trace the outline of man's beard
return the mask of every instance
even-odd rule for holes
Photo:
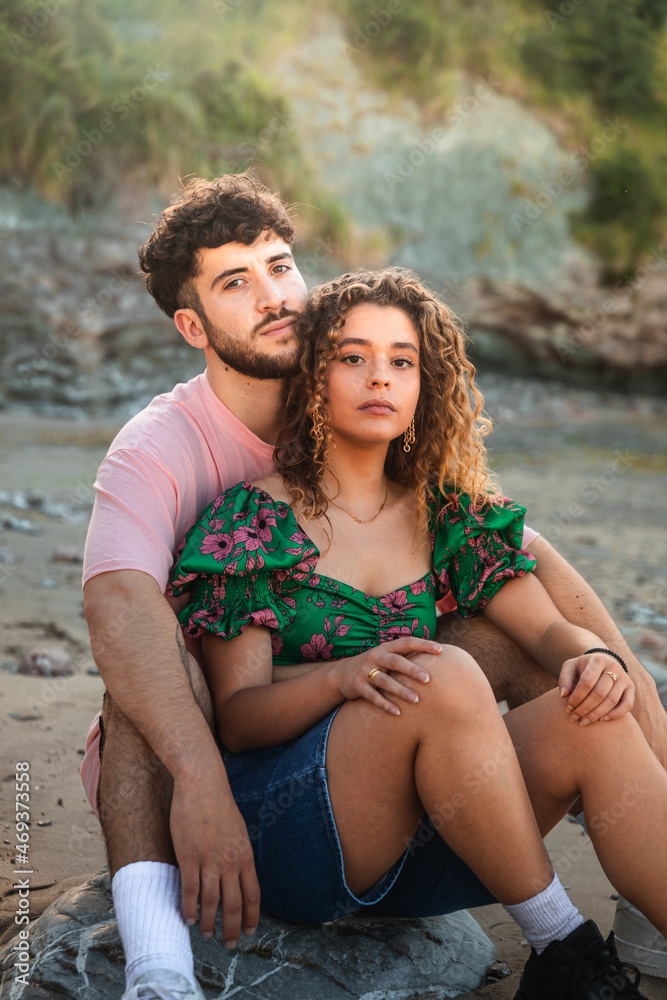
[[[298,346],[294,345],[294,353],[275,357],[261,354],[254,349],[258,338],[254,337],[258,331],[284,318],[291,317],[297,318],[297,314],[284,309],[279,313],[267,315],[259,326],[254,329],[252,338],[246,343],[236,343],[227,338],[209,322],[208,318],[200,312],[200,319],[210,345],[222,362],[240,374],[258,380],[281,380],[295,375],[300,369]]]

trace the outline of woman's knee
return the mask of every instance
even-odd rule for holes
[[[546,739],[563,748],[572,745],[578,754],[582,745],[581,740],[585,737],[588,750],[586,755],[589,759],[593,747],[600,746],[604,753],[608,743],[615,752],[619,740],[641,740],[641,729],[637,721],[630,712],[617,719],[604,723],[600,720],[583,727],[580,722],[573,721],[566,709],[566,702],[561,696],[559,690],[551,690],[517,711],[525,714],[533,712],[533,728],[544,735]]]
[[[455,646],[443,645],[442,651],[437,654],[420,654],[416,657],[428,672],[431,679],[427,685],[420,685],[420,703],[432,706],[440,715],[445,714],[461,720],[472,718],[479,719],[486,712],[497,713],[497,705],[489,682],[479,665],[465,650]]]

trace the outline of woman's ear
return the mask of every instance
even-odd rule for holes
[[[176,310],[174,317],[174,321],[177,328],[188,344],[196,348],[203,349],[209,347],[209,341],[204,331],[198,315],[193,309],[187,308]]]

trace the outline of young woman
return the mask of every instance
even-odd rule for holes
[[[520,549],[524,509],[501,496],[486,471],[483,435],[489,430],[459,327],[448,309],[406,271],[348,274],[316,291],[308,314],[301,377],[293,381],[286,401],[287,429],[277,449],[278,473],[256,484],[241,483],[216,499],[184,541],[172,581],[174,592],[191,598],[181,617],[186,635],[200,636],[230,783],[253,840],[264,909],[302,923],[330,921],[352,910],[395,916],[434,915],[499,900],[519,923],[533,948],[516,998],[587,998],[614,980],[615,997],[641,997],[633,969],[621,966],[613,944],[575,910],[553,870],[542,839],[580,795],[596,852],[611,882],[661,929],[667,925],[667,862],[663,837],[667,818],[667,778],[630,713],[633,685],[618,657],[593,634],[564,621],[532,573],[533,559]],[[482,671],[464,651],[434,642],[437,600],[453,592],[461,615],[483,613],[560,679],[560,688],[502,717]],[[630,822],[609,822],[609,815],[641,775]]]

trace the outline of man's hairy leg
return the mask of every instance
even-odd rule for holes
[[[441,643],[454,645],[467,651],[481,667],[490,683],[497,701],[506,701],[511,710],[538,697],[556,686],[556,679],[521,648],[502,632],[481,616],[462,620],[456,613],[441,616],[438,620],[435,638]]]
[[[196,983],[189,931],[181,913],[182,883],[178,862],[171,835],[171,814],[174,786],[172,775],[139,731],[107,693],[104,699],[100,748],[101,773],[98,797],[100,818],[106,844],[119,931],[125,952],[127,996],[140,996],[140,983],[148,979],[155,984],[166,979],[160,970],[168,970],[170,976],[182,976],[191,986],[191,997],[202,997]],[[186,650],[179,630],[176,641],[182,666],[194,699],[209,727],[213,729],[214,716],[209,692],[198,665]]]
[[[178,865],[170,832],[170,813],[173,790],[173,777],[133,724],[118,707],[107,691],[104,700],[102,719],[104,736],[99,789],[99,811],[111,876],[124,866],[140,861],[158,861]],[[215,732],[214,714],[209,690],[196,659],[185,649],[182,637],[178,633],[176,639],[184,668],[195,700],[201,709],[211,731]]]
[[[182,633],[176,617],[156,581],[140,571],[113,571],[93,577],[84,587],[84,605],[90,632],[92,651],[113,705],[110,722],[113,727],[113,706],[129,720],[174,780],[169,813],[169,830],[180,873],[182,914],[187,923],[196,923],[199,900],[199,926],[203,935],[213,934],[217,910],[222,903],[224,942],[238,941],[241,926],[251,934],[258,923],[260,895],[251,845],[243,818],[233,798],[223,762],[209,723],[194,695],[188,672],[183,660]],[[117,809],[106,815],[114,868],[124,864],[119,843],[127,844]],[[141,847],[149,847],[148,836],[153,838],[152,848],[162,856],[170,856],[163,836],[152,826]],[[119,779],[103,775],[102,793],[113,805]],[[146,811],[139,795],[132,802],[138,808],[136,822],[142,830]],[[157,793],[163,803],[165,788]],[[136,752],[146,754],[140,744]]]

